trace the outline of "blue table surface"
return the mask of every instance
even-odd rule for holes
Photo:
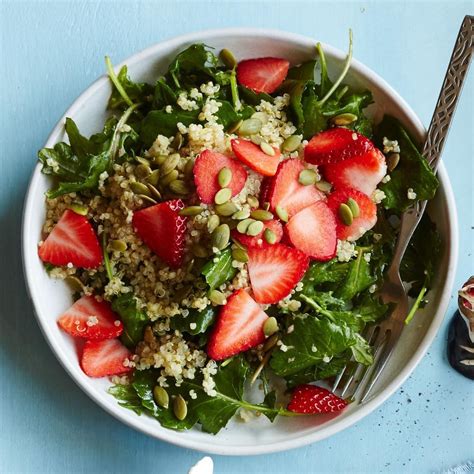
[[[348,27],[354,28],[355,56],[389,81],[413,107],[424,123],[428,125],[462,17],[473,12],[473,2],[289,2],[275,1],[229,2],[223,0],[186,2],[0,2],[0,154],[0,246],[1,250],[0,403],[0,472],[62,473],[67,472],[103,472],[184,473],[202,454],[165,444],[128,428],[104,412],[79,390],[56,360],[41,335],[25,291],[20,258],[20,226],[22,202],[38,150],[65,109],[104,69],[103,56],[108,53],[116,62],[160,40],[191,31],[232,26],[270,27],[301,33],[345,49]],[[446,319],[429,352],[400,390],[384,405],[356,425],[322,442],[288,452],[263,456],[234,458],[214,456],[216,473],[265,472],[279,473],[348,472],[436,472],[474,458],[473,383],[451,369],[445,355],[447,325],[457,306],[453,295]],[[473,271],[473,94],[474,74],[471,70],[443,156],[454,188],[460,223],[460,257],[454,288],[458,288]]]

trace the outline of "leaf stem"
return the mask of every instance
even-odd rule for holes
[[[114,71],[113,66],[111,60],[109,56],[105,56],[105,61],[108,75],[110,79],[125,102],[128,106],[132,106],[134,104],[130,98],[123,87]]]
[[[236,111],[240,110],[241,106],[241,102],[240,102],[237,84],[235,67],[234,67],[231,72],[230,79],[230,83],[232,99],[234,107]]]
[[[116,154],[117,154],[120,141],[120,135],[122,132],[122,127],[127,123],[128,119],[133,112],[135,110],[143,104],[132,104],[123,114],[117,123],[113,134],[110,146],[108,151],[109,155],[109,166],[114,162]]]
[[[412,307],[405,320],[405,325],[409,324],[419,307],[427,291],[426,280],[425,278],[425,281]]]
[[[318,312],[327,317],[332,321],[334,321],[333,315],[332,315],[331,311],[329,311],[320,306],[318,303],[311,298],[303,294],[301,294],[298,296],[312,307]]]
[[[109,255],[107,251],[107,235],[105,231],[103,231],[102,236],[102,248],[103,254],[104,264],[109,281],[111,281],[114,277],[110,261]]]

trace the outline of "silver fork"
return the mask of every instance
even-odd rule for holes
[[[404,323],[409,311],[409,301],[399,273],[401,261],[411,238],[424,212],[427,202],[420,201],[403,213],[401,221],[400,230],[395,249],[393,259],[387,272],[385,281],[380,294],[385,303],[392,303],[396,305],[389,317],[367,329],[364,335],[374,352],[374,364],[370,367],[366,367],[361,364],[357,365],[352,361],[352,367],[346,366],[337,376],[333,386],[333,391],[339,390],[342,381],[341,397],[345,398],[349,397],[361,403],[367,400],[389,359],[399,339],[404,327]],[[462,88],[464,80],[470,64],[474,46],[474,16],[466,16],[460,28],[434,113],[427,134],[422,153],[432,168],[436,172],[444,145]]]

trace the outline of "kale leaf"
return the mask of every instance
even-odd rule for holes
[[[123,90],[130,100],[129,104],[116,86],[113,89],[108,104],[109,108],[114,109],[125,108],[134,103],[143,103],[147,101],[149,97],[153,95],[153,86],[147,83],[138,83],[131,80],[128,75],[128,69],[125,64],[120,70],[117,76],[113,80],[111,76],[111,79],[114,84],[114,80],[118,81]]]
[[[136,391],[132,385],[123,385],[117,384],[112,386],[108,389],[108,393],[114,396],[119,401],[119,405],[123,407],[134,411],[136,414],[141,415],[145,410],[141,402],[141,400]]]
[[[205,264],[201,271],[205,279],[211,290],[215,289],[227,281],[231,280],[236,275],[236,270],[232,265],[232,258],[231,249],[227,248],[215,256]],[[217,262],[213,260],[217,258]]]
[[[182,332],[185,332],[191,335],[196,335],[205,333],[210,326],[214,323],[217,311],[215,307],[209,306],[199,312],[197,309],[190,309],[188,316],[185,317],[181,314],[173,316],[170,320],[170,328],[174,330],[178,330]],[[191,324],[196,325],[193,330],[190,326]]]

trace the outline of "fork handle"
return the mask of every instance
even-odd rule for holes
[[[459,31],[439,96],[427,134],[422,153],[432,168],[436,172],[456,107],[472,57],[474,49],[474,17],[467,15],[464,19]],[[409,242],[424,212],[427,201],[418,201],[402,214],[400,230],[392,262],[387,273],[398,275],[400,264]]]

